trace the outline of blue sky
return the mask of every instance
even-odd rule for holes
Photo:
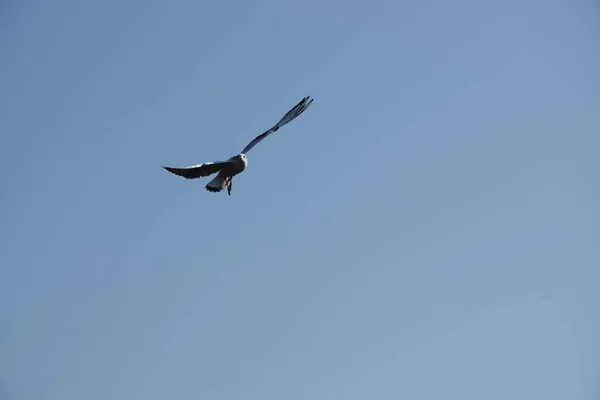
[[[0,4],[0,165],[4,173],[0,203],[0,398],[13,400],[182,399],[567,399],[597,398],[600,369],[600,262],[599,163],[600,101],[599,6],[591,1],[543,0],[475,1],[226,1],[220,2],[131,0],[98,2],[23,0]],[[315,98],[313,105],[300,117],[248,153],[249,168],[234,180],[232,196],[206,192],[206,180],[187,181],[161,170],[160,165],[183,166],[231,157],[307,94]]]

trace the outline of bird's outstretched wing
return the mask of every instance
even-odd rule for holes
[[[309,99],[310,95],[301,100],[298,104],[285,114],[281,120],[271,128],[258,136],[251,141],[242,151],[243,154],[245,154],[249,151],[258,143],[272,133],[276,132],[279,128],[285,125],[297,117],[308,108],[313,101],[313,99]]]
[[[187,179],[193,179],[208,176],[219,171],[226,164],[230,163],[230,161],[223,162],[208,162],[192,166],[180,168],[176,168],[163,166],[164,169],[176,175],[183,177]]]

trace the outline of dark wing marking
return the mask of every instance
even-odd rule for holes
[[[251,141],[241,152],[245,154],[249,151],[258,143],[272,133],[276,132],[280,128],[288,123],[297,117],[305,111],[310,105],[313,101],[313,99],[309,99],[309,95],[308,97],[303,98],[300,102],[284,115],[284,117],[276,124],[271,128],[258,136]]]
[[[163,166],[164,169],[176,175],[183,177],[187,179],[193,179],[208,176],[219,171],[225,165],[229,163],[229,161],[225,162],[208,162],[197,165],[186,167],[180,168],[176,168]]]

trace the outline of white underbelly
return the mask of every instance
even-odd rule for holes
[[[227,167],[227,175],[232,176],[234,176],[242,172],[246,169],[247,165],[247,161],[245,162],[241,160],[236,160],[233,164],[232,163],[228,169]]]

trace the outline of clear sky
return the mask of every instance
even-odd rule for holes
[[[590,0],[243,1],[11,0],[0,2],[0,166],[3,172],[0,201],[0,398],[4,400],[209,399],[213,400],[390,399],[530,400],[597,399],[600,394],[600,158],[600,5]],[[303,115],[248,152],[249,168],[234,180],[232,196],[206,192],[207,179],[188,181],[162,170],[161,165],[184,166],[233,156],[307,94],[316,99]]]

